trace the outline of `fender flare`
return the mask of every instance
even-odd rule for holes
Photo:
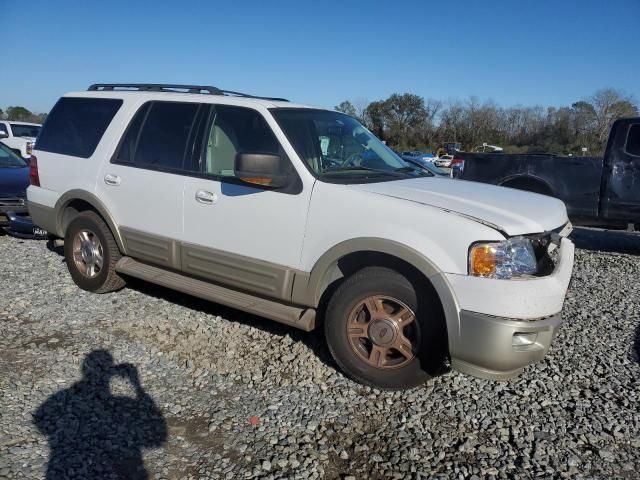
[[[317,307],[323,294],[330,284],[343,276],[338,266],[338,261],[349,254],[361,252],[372,252],[383,253],[399,259],[413,266],[425,276],[431,283],[439,297],[445,317],[449,338],[459,333],[459,306],[452,288],[445,275],[432,261],[416,250],[399,242],[376,237],[362,237],[344,241],[334,246],[327,251],[318,259],[309,273],[296,273],[292,290],[292,302]]]
[[[119,248],[122,253],[126,254],[121,234],[113,217],[102,201],[95,195],[85,190],[75,189],[63,194],[57,201],[54,208],[55,212],[57,233],[63,238],[65,233],[64,216],[65,210],[72,201],[79,200],[88,203],[92,208],[96,210],[105,221],[110,229]]]

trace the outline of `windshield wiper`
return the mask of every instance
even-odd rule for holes
[[[416,166],[404,166],[406,167],[401,167],[394,169],[394,172],[399,172],[405,173],[414,172],[423,176],[432,176],[433,174],[422,169]]]

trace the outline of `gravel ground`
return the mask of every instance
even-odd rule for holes
[[[640,467],[640,237],[582,230],[575,233],[578,246],[574,276],[563,314],[565,321],[546,359],[510,382],[496,383],[451,372],[413,391],[388,393],[357,385],[338,372],[318,332],[305,334],[268,321],[139,282],[118,293],[99,296],[83,292],[72,283],[59,251],[48,249],[45,242],[0,238],[0,478],[33,478],[71,476],[82,478],[114,478],[125,470],[127,478],[157,478],[420,478],[535,477],[636,478]]]

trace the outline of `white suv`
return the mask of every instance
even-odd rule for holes
[[[24,158],[30,158],[36,140],[41,128],[40,124],[16,121],[0,121],[0,141],[6,145]]]
[[[560,313],[572,272],[574,245],[566,237],[570,229],[564,204],[556,199],[517,190],[437,177],[406,163],[353,118],[337,112],[293,104],[286,101],[222,91],[212,86],[134,85],[92,85],[87,92],[69,93],[59,100],[46,121],[32,159],[28,206],[35,223],[63,239],[66,262],[74,282],[82,289],[100,293],[121,289],[129,275],[310,331],[322,321],[329,348],[343,371],[363,383],[388,389],[413,387],[449,367],[484,378],[505,379],[517,375],[526,365],[543,358],[561,322]]]

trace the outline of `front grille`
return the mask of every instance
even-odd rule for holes
[[[25,200],[24,198],[14,197],[3,197],[5,198],[0,197],[0,207],[24,207],[25,205]]]

